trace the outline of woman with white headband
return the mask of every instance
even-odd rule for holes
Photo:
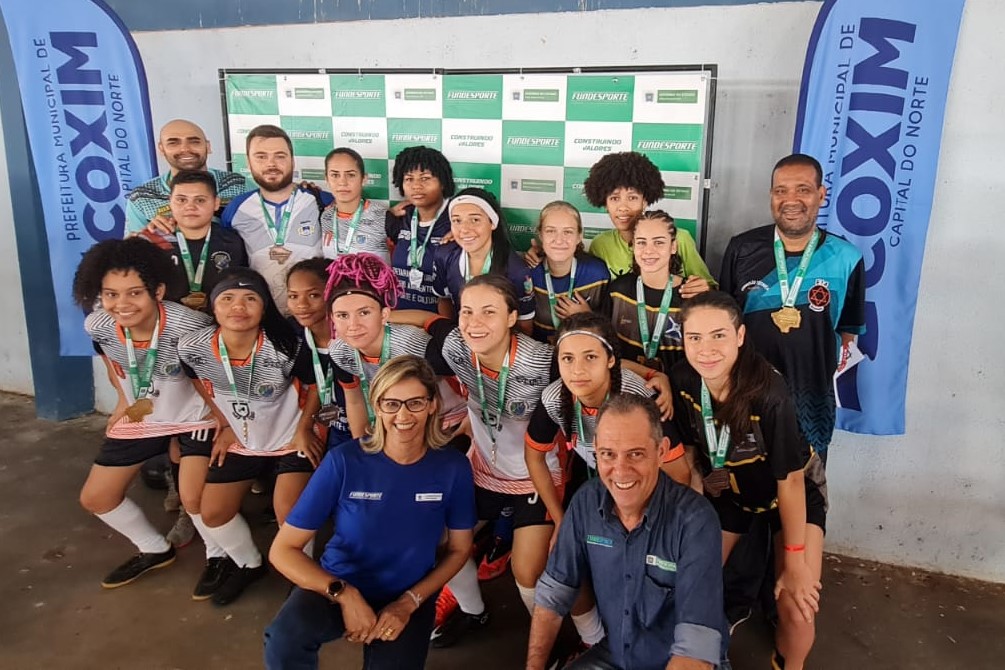
[[[520,257],[512,249],[506,225],[495,197],[484,189],[470,188],[459,192],[449,203],[448,210],[454,243],[437,248],[434,260],[435,278],[434,290],[438,296],[451,298],[458,314],[460,310],[460,293],[465,284],[474,277],[490,273],[505,276],[513,285],[518,298],[519,309],[518,326],[524,333],[531,334],[535,315],[533,288],[529,269]]]

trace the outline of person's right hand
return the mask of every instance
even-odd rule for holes
[[[552,552],[557,541],[559,535],[559,531],[562,520],[563,519],[559,518],[554,520],[554,530],[549,542],[549,554]]]
[[[392,215],[396,217],[400,217],[404,216],[407,206],[411,203],[406,199],[399,202],[388,210]]]
[[[176,230],[177,226],[174,220],[171,216],[164,214],[159,214],[150,220],[147,226],[147,231],[153,233],[173,234]]]
[[[377,618],[373,610],[355,587],[347,584],[343,592],[339,597],[337,601],[342,610],[343,621],[345,626],[345,637],[348,641],[362,643],[373,628]]]
[[[214,441],[209,462],[210,466],[215,465],[222,467],[230,446],[235,443],[239,444],[236,435],[231,427],[228,425],[217,431]]]
[[[530,248],[523,255],[523,259],[528,268],[535,268],[540,264],[544,258],[544,253],[536,238],[532,238]]]
[[[119,402],[109,417],[106,424],[106,433],[112,429],[125,415],[128,406],[124,402]]]

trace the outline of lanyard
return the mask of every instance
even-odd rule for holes
[[[774,253],[782,302],[783,307],[794,307],[802,283],[804,279],[813,254],[818,244],[820,235],[819,230],[815,231],[803,253],[790,289],[786,262],[784,245],[776,229],[774,233]]]
[[[463,274],[464,272],[465,282],[470,281],[472,277],[470,273],[470,259],[468,254],[465,251],[462,256]],[[491,267],[493,255],[491,248],[482,265],[481,274],[487,274]]]
[[[497,445],[496,434],[496,421],[493,421],[489,411],[480,362],[476,353],[474,357],[475,368],[482,420],[488,431],[492,445],[492,458],[494,464],[496,460]],[[507,351],[498,376],[497,389],[496,415],[498,420],[498,427],[501,428],[503,414],[505,407],[505,396],[510,366],[510,351]]]
[[[665,327],[672,298],[673,288],[673,277],[669,276],[663,295],[652,334],[650,335],[644,292],[643,280],[640,275],[637,280],[636,285],[637,315],[640,332],[640,339],[645,358],[651,359],[656,356]]]
[[[333,366],[329,366],[327,373],[324,371],[313,335],[309,327],[305,327],[305,340],[311,352],[313,368],[318,389],[319,397],[322,407],[331,404],[333,393]]]
[[[587,436],[584,425],[582,415],[582,405],[578,398],[577,398],[574,404],[574,411],[576,423],[573,437],[574,447],[581,437],[584,444],[584,448],[593,451],[593,439],[587,440]],[[587,469],[588,478],[592,478],[596,476],[596,472],[595,467],[589,467],[589,462]],[[609,396],[609,392],[605,397],[605,403]]]
[[[279,225],[276,224],[266,205],[265,200],[259,191],[259,197],[268,232],[275,245],[280,246],[284,245],[288,230],[288,226],[293,210],[296,193],[296,188],[291,193],[291,194],[284,207],[281,215]]]
[[[353,349],[356,366],[360,373],[359,377],[361,388],[369,420],[372,424],[376,417],[370,402],[370,382],[366,375],[361,356],[358,350]],[[390,359],[391,339],[391,329],[390,324],[385,324],[383,341],[381,347],[381,351],[379,363],[381,366]]]
[[[548,296],[551,317],[554,328],[558,328],[560,324],[556,311],[557,302],[550,271],[546,260],[545,259],[544,272],[545,280]],[[571,270],[569,276],[569,285],[567,296],[570,300],[573,296],[577,266],[577,260],[573,256]]]
[[[232,396],[237,400],[241,399],[240,393],[238,392],[232,367],[229,356],[223,337],[222,333],[219,333],[217,338],[221,361],[227,378]],[[257,348],[257,342],[252,351],[250,363],[248,387],[247,400],[250,401],[251,397],[251,389],[253,382],[253,378],[256,352]]]
[[[410,223],[411,236],[409,249],[408,262],[410,267],[415,268],[421,267],[423,261],[426,248],[429,242],[434,228],[437,221],[448,204],[445,200],[439,209],[436,219],[430,224],[421,247],[417,247],[417,243],[419,224],[419,212],[416,206],[413,212]]]
[[[205,238],[199,261],[198,267],[193,266],[192,258],[186,238],[180,231],[176,238],[188,280],[190,291],[197,292],[201,291],[210,242],[211,228]]]
[[[159,338],[160,320],[158,316],[150,343],[145,357],[142,372],[137,361],[135,349],[130,329],[123,329],[126,341],[128,364],[128,373],[135,401],[147,396],[151,390],[153,373],[157,358]]]
[[[361,198],[358,207],[349,222],[344,245],[340,245],[338,239],[338,211],[336,206],[333,219],[333,238],[336,254],[347,254],[351,253],[352,243],[362,215],[364,207],[364,199]]]
[[[714,421],[710,394],[703,379],[701,389],[701,411],[709,456],[713,469],[721,469],[724,465],[730,442],[730,429],[728,425],[723,426],[717,437]]]

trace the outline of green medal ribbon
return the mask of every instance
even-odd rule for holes
[[[159,335],[159,315],[150,342],[144,361],[142,371],[138,365],[135,348],[130,329],[124,327],[128,364],[128,374],[135,401],[148,396],[152,387],[152,379],[158,353]]]
[[[545,260],[544,273],[552,322],[555,329],[559,327],[560,321],[556,313],[557,300],[553,285],[550,271],[547,264],[547,260]],[[566,298],[572,299],[573,296],[577,266],[577,260],[573,256],[571,270],[569,276],[569,286]]]
[[[480,362],[476,354],[474,359],[478,391],[479,395],[482,420],[488,431],[492,445],[492,457],[493,465],[496,461],[497,444],[496,435],[496,425],[489,412]],[[510,352],[507,351],[498,377],[496,410],[500,428],[505,407],[505,396],[510,366]]]
[[[361,198],[358,207],[349,222],[346,236],[344,246],[340,245],[338,239],[338,211],[336,206],[333,218],[333,238],[336,254],[347,254],[351,253],[352,246],[356,231],[360,222],[364,207],[364,199]]]
[[[464,262],[464,270],[465,282],[469,281],[473,278],[470,273],[470,258],[466,251],[463,256]],[[487,274],[491,267],[493,255],[491,248],[482,265],[481,274]]]
[[[360,372],[359,378],[364,401],[370,423],[372,424],[376,418],[375,413],[369,399],[370,391],[370,381],[366,375],[361,356],[358,350],[353,349],[356,367]],[[384,336],[382,344],[379,365],[386,363],[391,358],[391,329],[390,324],[385,324],[384,329]]]
[[[208,253],[210,241],[211,229],[205,237],[203,247],[200,256],[198,267],[193,266],[192,258],[187,241],[183,234],[179,231],[176,237],[180,253],[189,283],[189,290],[192,292],[200,292],[201,290],[208,257]]]
[[[653,359],[659,351],[659,344],[665,328],[673,292],[673,276],[669,277],[663,295],[652,334],[650,334],[646,310],[643,281],[640,275],[636,283],[637,317],[639,322],[640,340],[646,359]]]
[[[807,246],[804,250],[794,278],[790,288],[788,277],[784,245],[776,229],[774,233],[774,253],[781,297],[783,307],[793,307],[804,279],[813,254],[818,245],[820,234],[816,229]]]
[[[596,476],[596,460],[595,451],[593,448],[593,440],[586,441],[587,436],[582,417],[582,405],[578,398],[577,398],[574,404],[575,426],[575,431],[573,436],[574,446],[581,436],[585,444],[589,444],[592,451],[594,451],[594,467],[590,467],[587,462],[587,470],[588,478],[592,478]],[[605,397],[605,403],[609,396],[609,392]]]
[[[713,469],[721,469],[724,465],[730,442],[730,426],[723,426],[721,432],[717,435],[714,421],[710,393],[703,379],[702,381],[701,390],[701,411],[709,456]]]
[[[424,258],[425,251],[430,240],[436,222],[446,205],[445,201],[439,211],[435,220],[430,224],[424,240],[420,248],[418,246],[419,214],[417,206],[413,211],[410,223],[411,236],[409,249],[408,262],[410,267],[415,268],[420,268]]]
[[[268,209],[265,200],[259,191],[259,197],[268,232],[273,241],[275,246],[283,246],[288,232],[288,226],[293,210],[296,193],[296,189],[294,189],[286,203],[281,216],[278,227]]]
[[[335,367],[330,365],[326,374],[321,363],[317,347],[312,333],[309,327],[305,327],[305,340],[311,352],[312,360],[320,402],[323,407],[331,404],[334,393],[334,382],[333,369]]]
[[[241,396],[237,388],[233,371],[229,356],[222,333],[219,333],[217,339],[220,356],[232,396],[236,399],[240,400]],[[253,378],[257,343],[252,351],[250,363],[247,401],[250,401]]]

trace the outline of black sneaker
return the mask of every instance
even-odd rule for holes
[[[196,601],[202,601],[210,598],[221,586],[236,568],[236,564],[227,556],[208,559],[205,568],[198,581],[192,595],[192,599]]]
[[[435,648],[444,648],[452,646],[461,638],[471,634],[487,626],[489,621],[489,615],[487,611],[476,615],[467,613],[458,609],[440,626],[435,628],[431,636],[431,645]]]
[[[120,587],[131,583],[147,572],[156,569],[166,567],[175,561],[176,555],[174,546],[170,546],[167,551],[160,553],[141,553],[134,556],[107,575],[101,583],[102,587],[110,589]]]
[[[228,576],[212,595],[212,602],[218,606],[225,606],[239,598],[246,588],[268,574],[268,567],[265,563],[255,568],[245,567],[234,567]]]

